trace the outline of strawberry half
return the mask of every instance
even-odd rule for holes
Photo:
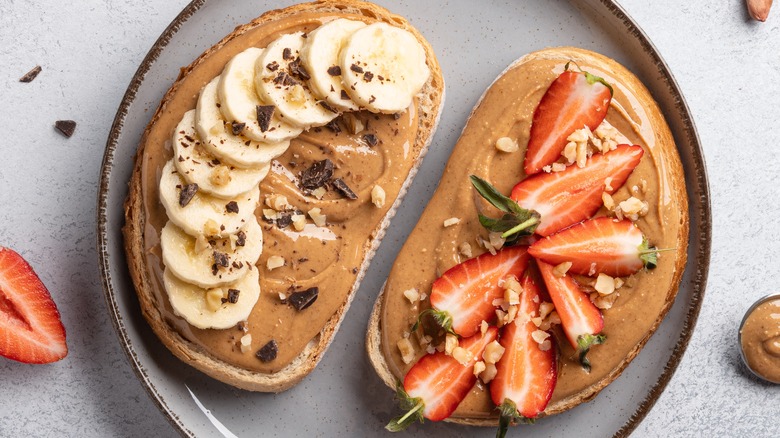
[[[556,310],[560,317],[563,330],[572,347],[578,352],[580,362],[586,371],[590,372],[590,364],[586,355],[592,345],[600,344],[605,341],[605,336],[600,334],[603,329],[603,318],[601,312],[590,300],[588,295],[584,293],[570,275],[559,277],[554,274],[552,265],[536,260],[548,291]]]
[[[27,262],[18,254],[10,249],[0,247],[0,355],[15,360],[26,363],[49,363],[57,361],[65,357],[67,353],[64,328],[60,320],[60,315],[48,291]]]
[[[536,210],[541,216],[541,221],[534,232],[542,236],[546,236],[591,217],[602,206],[602,192],[613,193],[623,185],[643,156],[643,150],[640,146],[620,145],[615,149],[604,154],[596,154],[590,157],[583,168],[573,165],[560,172],[544,173],[526,178],[513,188],[511,198],[524,208]],[[606,184],[608,177],[612,179]]]
[[[508,425],[517,420],[526,420],[533,419],[543,412],[550,400],[557,380],[557,354],[553,342],[547,351],[542,351],[539,344],[532,338],[532,333],[539,330],[527,315],[539,315],[539,304],[541,300],[538,287],[530,276],[526,275],[522,281],[523,291],[520,297],[520,307],[517,316],[513,322],[504,327],[499,342],[506,350],[496,365],[497,374],[490,384],[491,397],[501,413],[498,437],[505,436]]]
[[[568,70],[568,63],[565,71],[554,80],[543,96],[534,113],[524,165],[526,175],[532,175],[541,171],[543,167],[556,161],[567,144],[567,137],[573,132],[586,126],[594,131],[605,118],[612,96],[612,87],[603,79],[584,71],[578,72]]]
[[[593,276],[595,274],[602,273],[615,277],[634,274],[644,267],[651,269],[657,266],[657,250],[649,247],[648,240],[634,223],[626,219],[620,221],[607,217],[601,217],[582,222],[551,236],[542,239],[533,244],[528,250],[531,255],[550,264],[556,265],[567,261],[573,263],[568,272],[576,274]]]
[[[478,332],[482,321],[490,321],[495,315],[495,307],[493,301],[504,296],[504,291],[498,281],[510,274],[520,278],[528,265],[527,247],[521,246],[503,247],[494,255],[486,253],[461,263],[448,270],[433,283],[430,299],[433,309],[429,311],[443,328],[465,338],[471,337]]]
[[[474,373],[474,365],[479,360],[486,346],[497,338],[498,329],[490,326],[484,335],[480,334],[461,340],[459,346],[467,350],[472,357],[464,365],[442,351],[424,356],[409,370],[404,379],[403,386],[399,384],[397,395],[401,402],[401,407],[409,412],[392,420],[385,428],[394,432],[403,430],[416,420],[422,422],[424,418],[434,421],[440,421],[449,417],[468,394],[476,382],[477,377]]]

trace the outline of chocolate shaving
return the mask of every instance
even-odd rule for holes
[[[279,65],[276,61],[272,61],[272,62],[266,65],[266,67],[268,70],[273,72],[274,71],[278,70],[279,66]]]
[[[274,105],[258,105],[256,108],[257,113],[257,117],[258,123],[262,132],[268,131],[275,109]]]
[[[38,65],[28,72],[23,76],[19,79],[19,82],[28,83],[33,81],[39,74],[42,70],[42,66]]]
[[[231,213],[238,213],[239,211],[239,207],[236,201],[230,201],[225,205],[226,212]]]
[[[302,80],[309,80],[311,77],[305,68],[301,64],[301,58],[295,58],[297,59],[289,64],[290,73],[294,76]]]
[[[312,287],[305,290],[292,293],[285,301],[286,303],[291,305],[298,311],[304,310],[312,305],[316,300],[319,292],[318,287]]]
[[[232,131],[233,135],[239,135],[244,129],[246,125],[246,123],[239,123],[235,121],[234,120],[231,124]]]
[[[246,242],[246,234],[244,231],[240,231],[237,233],[237,237],[236,246],[241,246],[241,247],[245,246]]]
[[[341,128],[337,121],[335,119],[333,120],[332,120],[327,124],[325,126],[332,131],[337,134],[341,132]]]
[[[214,265],[218,267],[224,267],[226,268],[230,266],[229,259],[228,255],[226,253],[222,253],[218,251],[214,251],[213,254],[214,261]]]
[[[369,104],[373,103],[376,99],[376,97],[372,95],[371,96],[369,100]]]
[[[401,113],[394,113],[392,116],[394,120],[398,120],[401,116]]]
[[[198,184],[194,183],[192,184],[187,184],[181,187],[181,190],[179,198],[179,205],[182,207],[186,207],[192,199],[199,189]]]
[[[332,76],[339,76],[342,74],[341,67],[336,65],[335,65],[328,68],[327,73]]]
[[[292,59],[292,52],[290,48],[284,48],[283,51],[283,59],[288,60]]]
[[[55,128],[63,135],[69,139],[74,133],[77,125],[75,121],[71,120],[59,120],[55,122]]]
[[[273,80],[274,83],[278,85],[280,84],[284,86],[293,86],[300,83],[291,76],[285,72],[279,72],[277,76]]]
[[[350,70],[357,73],[363,73],[364,71],[361,67],[356,64],[352,64],[350,67]]]
[[[278,350],[278,346],[275,340],[272,339],[267,343],[256,353],[256,357],[263,362],[269,362],[274,360],[277,356]]]
[[[226,302],[233,304],[237,303],[239,297],[240,291],[241,290],[233,289],[229,289],[228,291],[228,295],[227,299],[223,298],[222,300],[223,304]]]
[[[332,181],[333,187],[340,192],[347,198],[353,200],[357,199],[358,197],[342,179],[337,178]]]
[[[328,111],[332,112],[333,113],[338,113],[338,110],[337,110],[330,105],[327,101],[319,101],[319,104]]]
[[[300,179],[300,185],[302,189],[314,190],[325,185],[332,177],[334,168],[333,162],[329,158],[315,163],[308,169],[302,172]]]
[[[340,96],[342,100],[350,100],[348,93],[344,90],[342,88]]]
[[[362,137],[365,142],[371,147],[373,147],[377,145],[378,144],[378,140],[375,134],[367,134]]]
[[[287,212],[289,213],[281,213],[276,220],[276,224],[278,228],[283,229],[287,227],[292,223],[292,218],[291,220],[292,213]]]
[[[369,82],[373,79],[374,75],[374,74],[369,71],[366,71],[364,74],[364,81]]]

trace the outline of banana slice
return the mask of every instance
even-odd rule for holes
[[[430,75],[430,71],[426,63],[426,56],[423,47],[410,32],[384,23],[374,23],[356,31],[349,36],[340,54],[340,64],[342,72],[342,80],[349,95],[355,103],[373,112],[394,113],[407,109]]]
[[[220,239],[215,239],[209,242],[203,237],[191,237],[169,220],[159,235],[163,261],[167,269],[183,281],[205,288],[215,287],[236,281],[247,273],[251,265],[256,264],[262,251],[262,229],[255,218],[250,218],[245,226],[235,235]]]
[[[192,326],[202,329],[226,329],[232,327],[248,318],[260,294],[259,277],[258,268],[253,268],[243,277],[234,283],[217,288],[207,290],[182,281],[172,274],[169,269],[165,269],[163,276],[163,283],[175,314],[183,318]],[[209,294],[225,297],[226,301],[215,306],[209,302]],[[238,290],[236,303],[226,300],[232,288],[234,298]]]
[[[220,109],[218,98],[218,85],[221,77],[217,77],[203,88],[199,97],[194,118],[196,128],[201,139],[204,139],[203,146],[209,152],[227,163],[242,167],[262,167],[286,151],[289,146],[289,141],[285,140],[274,143],[267,143],[250,140],[242,135],[233,135],[233,124],[226,121]],[[243,133],[246,128],[237,124],[236,129]]]
[[[339,54],[347,38],[357,30],[366,26],[363,22],[340,18],[329,22],[309,33],[300,54],[301,59],[311,77],[308,82],[311,91],[321,99],[326,99],[333,107],[345,111],[356,111],[360,109],[350,98],[342,84]]]
[[[199,136],[194,127],[195,119],[195,110],[186,112],[175,130],[173,137],[174,164],[180,175],[189,183],[197,183],[200,190],[221,198],[233,198],[256,187],[268,173],[270,169],[270,164],[266,163],[254,168],[242,168],[225,165],[205,150]]]
[[[263,49],[255,48],[249,48],[233,57],[227,64],[222,72],[218,86],[218,99],[220,103],[220,109],[225,119],[229,122],[246,123],[243,134],[250,139],[261,142],[275,143],[291,139],[299,135],[302,129],[287,123],[277,111],[270,112],[271,107],[260,99],[254,87],[255,67],[255,61],[263,53]],[[266,115],[271,114],[266,123],[261,124],[258,120],[258,111]],[[263,112],[266,108],[269,112]]]
[[[303,66],[299,54],[306,40],[301,32],[283,35],[271,43],[257,59],[255,67],[255,87],[262,100],[273,104],[288,122],[305,129],[314,126],[324,126],[338,115],[338,111],[326,102],[319,100],[313,95],[306,82],[310,76]]]
[[[183,202],[194,186],[188,186],[186,181],[179,175],[171,159],[163,168],[159,186],[159,192],[160,200],[166,210],[169,219],[191,236],[224,236],[237,233],[253,216],[259,200],[259,186],[231,200],[222,199],[212,196],[197,189],[191,197],[188,202]]]

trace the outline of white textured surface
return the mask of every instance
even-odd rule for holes
[[[60,306],[71,352],[65,361],[47,366],[28,366],[0,358],[0,436],[176,436],[136,379],[120,347],[108,317],[100,284],[95,247],[95,203],[100,163],[108,131],[126,86],[149,47],[186,1],[81,2],[1,0],[0,11],[0,132],[5,133],[0,164],[0,244],[17,249],[36,269]],[[776,436],[780,386],[766,386],[744,376],[734,343],[736,326],[750,301],[777,289],[772,280],[780,274],[774,232],[780,231],[780,205],[772,201],[777,192],[780,162],[775,134],[780,131],[780,112],[775,101],[780,93],[780,12],[774,11],[765,25],[749,21],[740,0],[721,2],[662,0],[623,0],[623,4],[659,48],[683,90],[699,130],[709,170],[713,208],[713,248],[709,284],[696,331],[677,373],[635,435],[640,436]],[[74,137],[66,140],[52,129],[54,120],[72,118],[79,123]],[[18,78],[38,63],[44,67],[40,76],[30,84],[17,83]]]

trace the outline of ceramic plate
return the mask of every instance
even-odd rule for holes
[[[453,0],[436,2],[435,10],[428,1],[376,1],[410,20],[432,44],[439,58],[447,85],[447,99],[437,134],[407,197],[398,211],[339,332],[318,368],[298,386],[279,395],[244,392],[213,380],[179,362],[161,344],[143,319],[125,262],[121,232],[124,203],[136,148],[142,133],[165,91],[179,75],[179,70],[234,29],[268,10],[289,5],[291,1],[232,2],[227,0],[195,1],[184,9],[154,45],[136,73],[119,108],[105,151],[98,202],[99,250],[107,303],[121,342],[133,366],[152,399],[175,428],[187,436],[334,435],[380,436],[387,421],[398,413],[391,391],[378,380],[364,353],[364,335],[370,309],[400,247],[431,196],[448,157],[471,110],[484,90],[505,67],[523,54],[549,46],[574,45],[603,53],[623,63],[642,80],[658,101],[675,137],[685,169],[691,213],[689,261],[677,301],[654,337],[620,377],[591,402],[511,433],[527,436],[603,436],[628,434],[641,421],[669,380],[685,349],[699,312],[707,274],[710,245],[710,211],[708,187],[701,149],[687,106],[667,66],[644,34],[620,6],[609,0],[554,1],[550,0]],[[409,429],[413,436],[494,436],[495,430],[428,422]]]

